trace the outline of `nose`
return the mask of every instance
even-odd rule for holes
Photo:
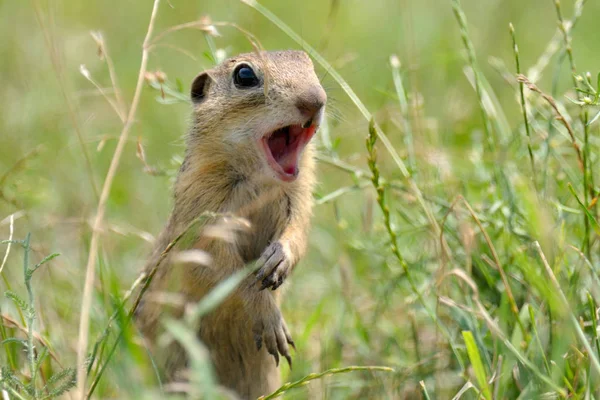
[[[299,95],[296,101],[296,106],[303,116],[309,118],[313,118],[321,109],[325,105],[327,97],[325,92],[321,86],[313,86]]]

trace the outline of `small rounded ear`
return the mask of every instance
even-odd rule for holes
[[[205,98],[208,93],[209,86],[212,80],[207,72],[202,72],[194,78],[191,87],[191,98],[192,102],[196,104],[202,102]]]

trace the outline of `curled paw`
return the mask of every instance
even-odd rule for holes
[[[279,355],[283,356],[287,361],[291,369],[292,361],[289,350],[289,346],[296,348],[285,322],[278,309],[277,312],[267,318],[264,318],[256,322],[253,327],[253,333],[255,342],[258,350],[265,346],[266,350],[274,357],[277,367],[279,363]]]
[[[257,261],[259,268],[255,279],[255,283],[261,282],[260,290],[267,288],[275,290],[283,283],[289,274],[292,268],[292,258],[289,250],[287,246],[281,242],[277,241],[270,244],[265,250]]]

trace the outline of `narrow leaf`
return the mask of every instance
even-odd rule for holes
[[[5,291],[5,296],[13,301],[20,310],[23,311],[27,312],[29,309],[29,305],[21,298],[15,293],[11,291]]]
[[[595,122],[600,116],[600,111],[598,111],[590,120],[587,124],[587,126],[589,126]]]
[[[592,223],[592,226],[595,232],[599,235],[600,235],[600,225],[592,215],[589,211],[586,205],[584,205],[577,195],[573,187],[570,183],[568,183],[568,187],[570,191],[573,195],[585,213],[588,218]]]
[[[24,339],[12,338],[8,338],[0,342],[0,345],[2,345],[10,343],[18,343],[25,346],[27,345],[27,343]]]
[[[476,344],[475,340],[471,331],[464,331],[462,332],[465,342],[468,356],[471,362],[473,368],[482,393],[484,398],[488,400],[491,400],[492,398],[491,392],[487,381],[486,376],[487,375],[482,362],[479,350]]]
[[[33,271],[37,270],[40,267],[60,255],[60,253],[54,253],[47,256],[43,259],[37,264],[35,266],[33,269]]]

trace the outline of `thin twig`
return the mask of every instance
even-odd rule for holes
[[[209,20],[201,19],[177,25],[171,27],[158,34],[149,44],[151,48],[157,45],[159,41],[169,34],[180,30],[189,29],[197,29],[207,33],[212,33],[215,26],[227,26],[232,27],[244,35],[248,40],[256,52],[260,52],[264,50],[258,39],[250,32],[236,24],[231,22],[210,22]]]
[[[100,32],[96,32],[93,39],[96,39],[99,45],[106,62],[108,69],[111,82],[117,102],[118,106],[121,111],[122,115],[127,115],[127,106],[125,102],[121,91],[118,82],[117,77],[114,66],[107,47],[103,37]]]
[[[100,86],[92,77],[89,71],[84,64],[80,64],[80,72],[98,91],[105,99],[113,109],[123,124],[125,121],[126,116],[124,111],[120,107],[117,102],[110,97],[105,89]]]
[[[57,50],[47,27],[43,20],[38,2],[38,0],[33,1],[36,19],[42,31],[56,77],[58,81],[60,89],[68,109],[68,113],[82,151],[89,180],[93,191],[96,198],[98,198],[98,189],[94,177],[93,169],[87,148],[85,146],[81,125],[75,106],[66,88],[64,77],[63,67],[59,58]]]
[[[13,236],[14,230],[14,214],[10,215],[9,235],[7,247],[3,260],[0,266],[0,274],[1,274],[8,258],[10,251],[12,243]]]
[[[346,162],[339,159],[330,157],[322,154],[317,154],[315,158],[319,161],[337,168],[341,170],[352,174],[358,178],[363,178],[371,179],[370,173],[358,167],[356,167]]]
[[[525,76],[523,74],[519,74],[517,77],[518,82],[524,83],[530,90],[539,94],[544,98],[552,108],[556,114],[556,119],[560,121],[566,129],[569,135],[574,149],[576,153],[579,165],[579,168],[583,171],[584,165],[580,147],[577,143],[573,129],[568,121],[561,112],[555,100],[550,96],[541,91],[540,89]]]
[[[25,166],[25,163],[31,158],[35,156],[41,152],[43,148],[43,145],[38,145],[23,156],[14,163],[0,178],[0,188],[2,188],[9,177],[9,176]]]
[[[103,186],[93,227],[89,253],[86,269],[86,276],[82,301],[79,332],[77,359],[77,397],[83,400],[85,396],[86,369],[84,367],[87,350],[89,330],[89,321],[93,290],[100,229],[104,218],[106,204],[125,144],[134,121],[142,90],[148,61],[149,49],[148,49],[158,10],[160,0],[155,0],[153,7],[147,32],[143,43],[141,64],[136,87],[130,110],[120,136],[108,171]]]
[[[172,49],[185,55],[195,62],[198,62],[198,58],[191,52],[180,47],[165,43],[158,43],[153,45],[154,48],[161,47]]]

